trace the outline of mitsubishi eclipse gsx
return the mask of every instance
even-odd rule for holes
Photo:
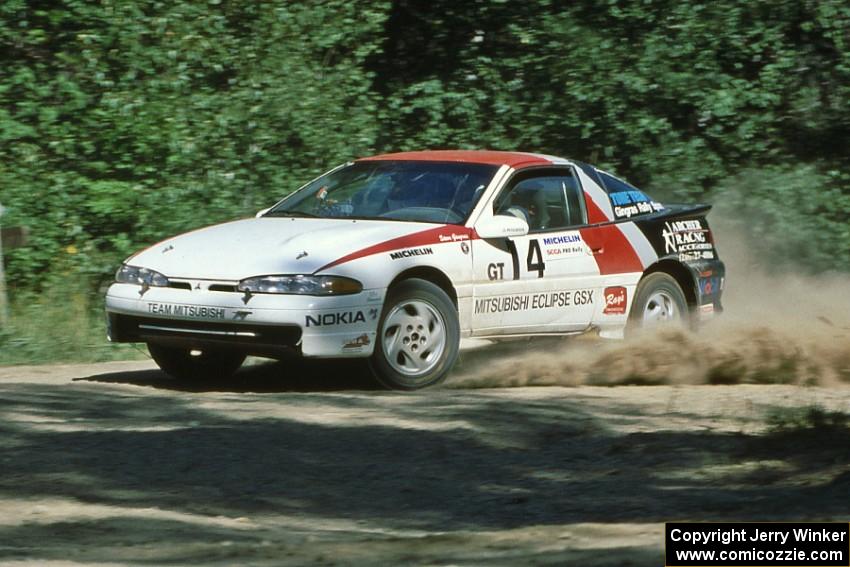
[[[692,326],[720,311],[725,274],[706,219],[710,206],[661,204],[621,179],[579,161],[529,153],[484,151],[427,151],[390,154],[355,160],[331,170],[252,218],[219,224],[167,239],[126,259],[106,295],[109,339],[115,342],[145,342],[154,360],[166,373],[183,380],[219,378],[235,373],[247,355],[277,358],[293,353],[310,358],[364,358],[375,377],[388,388],[415,389],[435,384],[446,376],[457,357],[461,337],[500,338],[597,332],[601,337],[618,338],[632,328],[670,323]]]

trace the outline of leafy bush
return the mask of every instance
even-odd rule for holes
[[[848,257],[850,100],[850,7],[844,0],[675,2],[668,0],[563,3],[436,0],[426,4],[401,0],[361,3],[337,0],[290,3],[107,2],[7,0],[0,7],[0,200],[10,211],[2,223],[31,227],[31,244],[7,253],[9,283],[16,294],[43,288],[56,274],[70,273],[100,288],[123,257],[170,234],[254,213],[336,163],[372,152],[429,147],[484,147],[540,151],[587,160],[621,173],[662,199],[721,200],[716,188],[746,187],[732,198],[754,218],[764,218],[752,228],[770,245],[797,252],[811,267],[849,269]]]

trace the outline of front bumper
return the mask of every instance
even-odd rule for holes
[[[333,297],[257,294],[247,297],[221,283],[193,281],[178,288],[150,288],[143,292],[139,285],[114,283],[105,295],[109,338],[114,342],[159,342],[199,348],[215,345],[238,349],[249,354],[268,356],[294,351],[308,357],[364,357],[372,353],[385,290],[366,290],[357,294]]]

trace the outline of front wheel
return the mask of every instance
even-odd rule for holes
[[[237,351],[217,349],[193,349],[169,346],[155,343],[148,343],[148,349],[153,359],[162,370],[176,379],[187,382],[215,381],[230,377],[244,362],[246,355]]]
[[[644,277],[638,285],[629,316],[629,329],[652,329],[660,327],[676,327],[687,328],[690,321],[690,315],[684,293],[675,279],[666,273],[656,272]]]
[[[379,325],[375,351],[368,362],[373,374],[380,383],[390,389],[413,390],[436,384],[444,379],[456,360],[459,348],[460,334],[457,310],[452,301],[441,288],[430,282],[418,278],[403,281],[391,289],[388,295]]]

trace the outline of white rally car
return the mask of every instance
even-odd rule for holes
[[[597,331],[605,337],[621,337],[626,327],[663,321],[695,322],[718,311],[725,274],[706,221],[707,206],[662,205],[623,181],[582,162],[529,153],[482,151],[429,151],[390,154],[360,159],[335,168],[252,218],[212,226],[165,240],[125,260],[106,296],[109,337],[114,342],[146,342],[155,361],[170,375],[188,380],[233,374],[247,355],[279,357],[292,352],[308,357],[367,358],[375,377],[388,387],[414,390],[444,379],[456,359],[461,337],[497,338]]]

